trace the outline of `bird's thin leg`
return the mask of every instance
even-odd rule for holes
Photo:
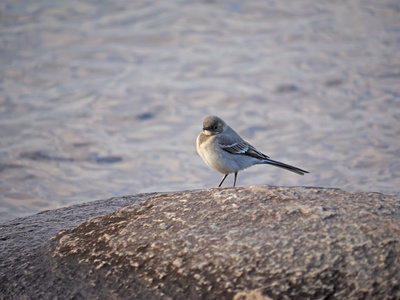
[[[220,187],[228,175],[229,174],[225,174],[218,186],[219,187]]]
[[[235,187],[237,176],[238,172],[235,172],[234,175],[234,182],[233,187]]]

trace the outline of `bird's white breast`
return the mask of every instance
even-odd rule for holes
[[[197,139],[197,151],[207,165],[219,172],[223,174],[227,174],[236,172],[242,169],[242,168],[237,162],[238,157],[225,151],[219,147],[216,140],[216,136],[202,136],[200,133]]]

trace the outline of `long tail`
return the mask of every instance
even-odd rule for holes
[[[269,159],[265,159],[264,158],[263,163],[268,164],[285,169],[286,170],[291,171],[300,175],[304,175],[305,173],[309,173],[309,172],[293,166],[289,165],[276,161]]]

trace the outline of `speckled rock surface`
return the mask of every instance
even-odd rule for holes
[[[22,243],[16,236],[0,239],[3,251],[8,240],[9,255],[1,254],[0,289],[2,299],[216,299],[254,300],[287,299],[400,299],[400,196],[388,196],[376,193],[360,193],[331,189],[291,187],[275,188],[264,186],[216,189],[166,194],[153,196],[143,194],[135,200],[129,198],[135,205],[127,206],[115,212],[86,221],[74,228],[65,230],[46,242],[50,234],[38,234],[47,230],[54,234],[61,226],[54,228],[43,223],[40,230],[35,228],[39,240],[33,250],[26,245],[22,254],[9,243],[13,239]],[[67,214],[73,216],[83,209],[76,207]],[[14,234],[20,234],[14,227]]]
[[[74,287],[64,297],[69,298],[79,295],[84,298],[147,299],[347,299],[400,299],[400,197],[371,193],[360,193],[329,189],[307,188],[274,188],[263,186],[239,188],[215,189],[160,195],[150,198],[138,205],[126,207],[114,213],[88,221],[73,229],[60,233],[49,242],[43,252],[44,262],[61,285]]]
[[[113,212],[125,206],[136,204],[150,197],[155,195],[155,193],[147,193],[95,201],[71,206],[54,210],[46,211],[30,216],[9,221],[0,225],[0,299],[69,299],[74,286],[59,285],[60,281],[51,271],[47,262],[44,262],[43,247],[49,240],[53,236],[59,232],[74,227],[87,220],[102,215]],[[53,288],[57,285],[57,289]]]

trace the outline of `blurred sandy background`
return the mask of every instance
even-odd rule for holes
[[[310,174],[302,176],[261,164],[239,173],[237,185],[292,185],[334,187],[351,190],[399,194],[400,185],[400,2],[396,0],[296,1],[162,1],[53,1],[5,0],[0,5],[0,222],[42,210],[121,195],[215,187],[223,176],[205,165],[195,151],[195,140],[205,116],[212,114],[220,116],[249,142],[274,159],[306,169]],[[232,175],[225,181],[224,186],[232,186]]]

